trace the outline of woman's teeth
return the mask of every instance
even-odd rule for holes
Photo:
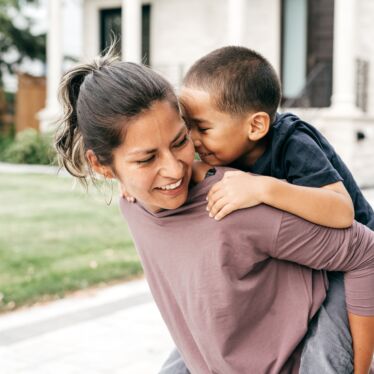
[[[173,184],[170,184],[165,186],[159,187],[160,189],[165,190],[172,190],[177,188],[181,185],[182,181],[182,179],[180,179],[180,180]]]

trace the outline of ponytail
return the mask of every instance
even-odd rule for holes
[[[114,48],[113,44],[104,56],[100,56],[94,59],[92,63],[80,64],[70,70],[62,77],[59,88],[58,97],[63,110],[63,114],[60,120],[55,139],[55,147],[59,156],[59,160],[60,166],[65,168],[71,175],[78,178],[84,183],[88,175],[93,176],[92,171],[85,156],[85,149],[82,134],[78,126],[77,105],[81,86],[87,76],[93,73],[103,67],[119,60],[119,57],[113,54]]]

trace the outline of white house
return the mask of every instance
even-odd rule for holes
[[[324,132],[351,168],[358,171],[358,177],[364,185],[368,167],[373,169],[370,179],[374,182],[374,153],[367,144],[374,144],[374,76],[372,67],[374,63],[374,23],[374,2],[370,0],[146,0],[82,0],[82,36],[81,60],[86,60],[99,53],[109,43],[111,31],[121,38],[122,57],[126,60],[147,63],[163,74],[177,86],[187,68],[198,58],[216,48],[230,44],[243,45],[259,51],[273,64],[282,79],[283,89],[283,107],[298,113]],[[63,37],[61,14],[63,0],[49,0],[48,60],[48,97],[45,111],[41,118],[42,129],[47,127],[51,117],[57,110],[56,91],[62,69]]]

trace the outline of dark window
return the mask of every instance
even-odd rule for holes
[[[104,9],[100,11],[100,50],[102,51],[109,46],[114,37],[118,41],[117,48],[117,52],[121,53],[121,8],[115,8],[113,9]]]
[[[109,46],[114,36],[118,40],[117,49],[118,53],[121,53],[121,34],[122,26],[121,28],[122,8],[114,8],[112,9],[104,9],[100,11],[100,50],[102,51]],[[151,11],[151,5],[142,5],[142,33],[141,38],[142,46],[141,44],[142,62],[145,64],[150,65],[150,33]]]
[[[284,84],[284,92],[283,105],[287,107],[297,106],[302,107],[326,107],[331,105],[332,85],[333,39],[334,0],[282,0],[282,80]],[[300,16],[304,16],[304,23],[300,25]],[[300,7],[301,3],[305,4],[301,12]],[[294,13],[299,11],[300,15]],[[295,44],[295,40],[300,42]]]
[[[150,65],[150,39],[151,17],[151,5],[143,5],[142,8],[142,50],[141,48],[142,56],[142,62],[147,65]]]

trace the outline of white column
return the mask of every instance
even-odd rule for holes
[[[59,105],[57,96],[58,92],[58,88],[62,71],[62,60],[63,56],[62,51],[62,0],[48,0],[48,20],[47,43],[47,54],[46,58],[47,66],[47,93],[46,106],[38,115],[40,122],[40,130],[44,132],[50,130],[59,113]]]
[[[355,102],[355,50],[354,46],[356,13],[355,12],[355,0],[335,0],[334,7],[334,37],[333,60],[333,83],[332,110],[335,112],[353,114],[358,112]]]
[[[246,0],[228,0],[228,17],[227,44],[232,45],[244,45],[244,27],[247,14],[246,13]]]
[[[142,58],[141,53],[141,0],[122,0],[122,55],[124,60],[133,62],[140,63]]]

